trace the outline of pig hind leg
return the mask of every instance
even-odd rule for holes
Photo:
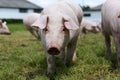
[[[111,39],[109,34],[104,34],[106,47],[106,52],[105,56],[108,58],[110,58],[111,54]]]
[[[39,34],[38,36],[38,31],[32,30],[34,29],[29,29],[30,33],[38,39],[40,39]]]
[[[118,69],[120,72],[120,34],[116,33],[118,34],[114,34],[113,36],[115,44],[117,56],[118,65]]]

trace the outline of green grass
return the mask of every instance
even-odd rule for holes
[[[8,24],[10,31],[13,33],[10,35],[0,35],[0,80],[49,80],[46,76],[46,67],[47,69],[46,57],[40,41],[39,41],[28,32],[25,27],[21,24],[10,24],[9,26]],[[56,63],[57,67],[56,70],[56,74],[55,79],[58,80],[120,80],[120,75],[117,70],[116,67],[115,49],[114,48],[113,41],[112,44],[113,58],[110,60],[106,59],[104,55],[105,51],[105,47],[104,38],[101,33],[97,34],[88,33],[87,35],[81,35],[81,36],[78,41],[77,48],[77,50],[76,48],[78,58],[77,59],[74,63],[74,65],[68,68],[67,68],[59,58],[56,59]]]

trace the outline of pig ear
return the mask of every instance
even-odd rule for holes
[[[46,15],[45,15],[38,17],[38,18],[31,26],[36,29],[36,28],[39,29],[37,28],[41,29],[44,29],[46,27],[48,20],[48,16]]]
[[[67,29],[71,30],[75,30],[79,29],[79,26],[75,24],[75,22],[71,19],[68,20],[63,18],[63,23]]]

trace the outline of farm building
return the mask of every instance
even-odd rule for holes
[[[99,5],[92,8],[88,11],[84,11],[84,15],[86,19],[91,20],[97,22],[101,22],[101,10],[102,4]]]
[[[0,0],[0,18],[3,19],[3,18],[6,19],[21,19],[29,13],[35,13],[33,12],[40,13],[42,11],[42,7],[40,7],[26,0]]]

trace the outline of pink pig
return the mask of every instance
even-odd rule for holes
[[[47,74],[51,77],[54,75],[55,71],[55,55],[56,55],[60,54],[62,57],[64,61],[65,59],[65,63],[68,67],[71,64],[73,56],[75,51],[78,38],[80,31],[79,33],[79,28],[82,18],[83,15],[82,10],[79,5],[73,3],[68,0],[64,0],[66,1],[61,1],[45,8],[43,10],[41,13],[41,15],[32,25],[32,27],[38,29],[40,34],[42,43],[46,53],[47,53],[47,62],[48,66],[47,70]]]
[[[100,24],[89,20],[87,20],[83,18],[81,24],[80,28],[81,28],[83,33],[91,32],[94,33],[99,33],[101,31],[101,27]]]
[[[111,52],[111,39],[110,37],[112,34],[114,41],[117,55],[117,59],[119,72],[120,72],[120,0],[108,0],[103,4],[102,11],[102,28],[105,39],[106,45],[106,57],[111,57],[112,59]]]
[[[40,14],[36,13],[31,13],[26,16],[25,17],[23,20],[23,23],[29,32],[38,39],[40,39],[40,37],[38,33],[38,30],[33,29],[31,26],[37,19],[39,16],[40,18]]]
[[[2,20],[0,20],[0,34],[3,34],[8,35],[12,33],[9,31],[9,30],[7,26],[7,23],[6,22],[2,22]]]

